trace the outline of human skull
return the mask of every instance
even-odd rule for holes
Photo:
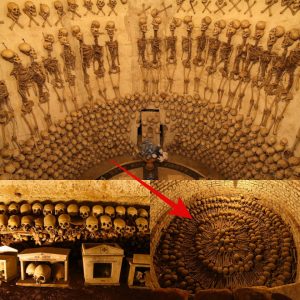
[[[255,30],[254,39],[259,40],[263,37],[265,31],[266,23],[264,21],[260,21],[256,23]]]
[[[8,12],[8,16],[14,20],[17,20],[21,14],[20,8],[19,7],[16,3],[12,2],[10,2],[7,4]]]
[[[148,218],[149,216],[149,215],[146,209],[140,208],[142,209],[138,209],[138,215],[139,217]]]
[[[92,208],[92,214],[93,216],[98,218],[102,215],[104,214],[104,208],[100,205],[94,205]]]
[[[4,204],[0,204],[0,214],[6,214],[7,210],[7,206]]]
[[[183,20],[183,21],[185,24],[188,32],[192,32],[194,27],[193,20],[192,22],[192,17],[190,16],[186,16]]]
[[[178,18],[173,18],[170,24],[170,31],[172,32],[176,30],[176,28],[181,26],[182,22],[182,20]]]
[[[9,214],[15,214],[19,213],[19,205],[16,203],[10,203],[8,207],[8,210]]]
[[[147,18],[143,16],[139,18],[139,27],[141,32],[146,33],[147,31]]]
[[[207,31],[210,24],[211,24],[212,20],[209,16],[204,17],[201,21],[201,31],[203,32]]]
[[[68,43],[67,36],[68,38],[68,32],[65,28],[61,28],[60,30],[59,28],[58,35],[58,39],[61,44],[63,44],[63,45]]]
[[[293,45],[296,40],[299,39],[299,30],[297,29],[292,29],[288,31],[284,34],[283,42],[282,40],[282,46],[283,48],[287,48]]]
[[[1,53],[2,58],[7,61],[14,64],[20,64],[21,62],[21,61],[18,55],[13,51],[9,49],[4,49]]]
[[[76,203],[71,203],[73,204],[69,204],[67,208],[67,213],[71,216],[77,216],[79,211],[78,206]]]
[[[300,0],[295,0],[293,1],[292,2],[290,8],[291,6],[291,8],[294,12],[298,12],[300,8]]]
[[[35,51],[28,43],[24,42],[19,45],[19,50],[24,54],[34,59],[38,58],[37,57],[37,55]]]
[[[54,263],[52,266],[52,276],[55,282],[59,281],[64,280],[65,276],[65,267],[63,263]]]
[[[93,22],[92,20],[91,28],[91,32],[94,38],[95,37],[99,37],[100,35],[100,30],[99,32],[100,27],[100,23],[99,22],[94,20]]]
[[[111,36],[113,36],[116,29],[115,27],[115,23],[112,21],[108,21],[106,25],[105,30],[106,30],[108,35]]]
[[[89,216],[86,220],[86,228],[89,232],[93,232],[97,231],[99,226],[98,219],[94,216]]]
[[[128,236],[132,236],[134,235],[136,231],[136,228],[137,227],[133,226],[126,225],[125,230],[125,234]]]
[[[8,219],[6,215],[2,214],[0,216],[0,232],[6,230],[8,222]]]
[[[153,29],[157,31],[159,28],[159,26],[162,22],[161,18],[158,16],[156,17],[154,17],[152,21]]]
[[[50,280],[51,276],[51,268],[49,265],[45,264],[40,264],[35,268],[33,277],[37,284],[47,283]]]
[[[43,212],[44,216],[49,215],[55,214],[54,213],[54,206],[51,204],[46,204],[43,209]]]
[[[66,211],[66,205],[63,203],[57,203],[55,206],[55,215],[57,216],[65,213]]]
[[[78,40],[81,41],[83,40],[83,36],[79,26],[77,25],[73,26],[71,28],[72,35]]]
[[[116,212],[116,216],[119,217],[125,217],[126,213],[126,208],[123,206],[117,206],[115,210]]]
[[[124,220],[120,218],[116,218],[113,223],[114,225],[114,229],[117,233],[121,235],[124,234],[125,229],[126,225],[125,221]]]
[[[11,215],[8,220],[8,226],[7,226],[10,230],[14,230],[18,229],[18,228],[20,225],[20,220],[19,216],[15,215]]]
[[[45,35],[44,36],[44,41],[49,43],[53,44],[55,40],[54,37],[55,36],[51,34],[47,34]]]
[[[285,31],[285,30],[282,26],[278,26],[274,28],[273,28],[270,30],[267,43],[268,47],[270,47],[274,45],[278,39],[284,35]]]
[[[136,218],[138,216],[138,212],[136,208],[132,207],[128,207],[127,210],[127,216],[131,218]]]
[[[103,9],[103,8],[105,5],[105,1],[101,0],[97,0],[96,5],[99,10]]]
[[[80,205],[79,213],[82,218],[86,219],[90,214],[90,207],[85,205],[81,206]]]
[[[76,2],[76,0],[67,0],[67,2],[69,9],[75,11],[77,9],[78,5]]]
[[[31,205],[27,203],[23,204],[20,206],[20,211],[21,215],[26,215],[31,214],[32,210]]]
[[[51,230],[55,229],[56,221],[56,217],[53,215],[51,214],[49,214],[44,217],[44,227],[47,231],[51,231]]]
[[[148,221],[144,218],[140,217],[135,220],[135,222],[136,226],[139,233],[146,233],[148,230]]]
[[[40,6],[40,10],[39,14],[43,19],[47,19],[50,15],[50,9],[48,5],[46,4],[42,4],[41,2]]]
[[[229,24],[226,35],[228,36],[226,37],[230,37],[236,34],[237,30],[240,28],[240,24],[241,25],[239,20],[235,19],[236,20],[231,21]]]
[[[110,206],[106,206],[104,211],[106,215],[111,216],[109,217],[114,218],[115,216],[115,211],[114,207]]]
[[[106,230],[108,230],[112,228],[112,221],[110,216],[106,215],[102,215],[100,218],[101,229]]]
[[[215,22],[214,25],[213,36],[218,36],[222,31],[225,27],[226,26],[226,22],[223,20],[219,20]]]
[[[42,217],[38,217],[40,218],[36,218],[34,221],[34,225],[35,229],[39,230],[43,229],[44,225],[44,222]]]
[[[23,11],[27,14],[33,17],[35,17],[37,14],[37,12],[35,4],[31,1],[26,1],[24,5],[24,9]]]
[[[64,9],[63,5],[61,1],[55,1],[54,3],[54,7],[60,15],[64,14]]]
[[[37,267],[37,263],[33,262],[32,262],[28,264],[25,271],[26,274],[31,277],[34,275],[35,268]]]
[[[43,205],[39,202],[37,202],[33,204],[32,207],[32,211],[34,215],[38,215],[42,214],[43,210]]]
[[[63,229],[68,229],[70,227],[71,219],[70,215],[66,214],[61,214],[60,216],[59,214],[58,220],[59,226]]]
[[[33,224],[33,220],[31,216],[26,215],[22,217],[21,220],[21,226],[23,230],[27,231],[31,228]]]
[[[91,10],[93,6],[93,2],[90,0],[84,0],[84,5],[83,6],[87,8],[89,10]]]

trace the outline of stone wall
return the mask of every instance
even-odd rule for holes
[[[50,200],[54,202],[75,200],[79,201],[102,202],[113,202],[131,205],[150,205],[149,192],[134,181],[123,181],[44,181],[0,181],[0,201],[6,204],[13,201],[20,201],[25,200],[30,203],[37,201],[43,201]]]

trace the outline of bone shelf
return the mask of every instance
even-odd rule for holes
[[[24,286],[45,287],[69,287],[68,272],[68,260],[70,252],[70,249],[59,248],[49,247],[40,247],[38,248],[32,248],[26,249],[20,253],[18,255],[20,261],[21,271],[21,279],[17,281],[16,285]],[[57,263],[64,263],[64,278],[60,280],[54,282],[52,278],[53,274],[49,275],[49,282],[42,283],[38,283],[32,278],[26,278],[25,268],[27,262],[47,262],[52,264]]]

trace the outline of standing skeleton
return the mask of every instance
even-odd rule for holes
[[[103,46],[100,46],[99,43],[98,39],[100,35],[99,28],[100,30],[100,23],[97,21],[93,21],[91,25],[91,32],[94,38],[93,53],[93,67],[94,73],[96,76],[97,82],[99,89],[99,95],[105,100],[107,99],[106,92],[106,88],[104,80],[105,75],[104,60],[104,53]]]
[[[295,29],[286,32],[283,39],[281,48],[282,47],[283,51],[281,55],[274,56],[271,62],[271,66],[266,77],[265,93],[266,91],[265,97],[270,97],[275,96],[271,106],[271,110],[274,105],[274,111],[272,115],[273,122],[270,126],[270,130],[274,126],[273,130],[273,134],[277,134],[279,126],[284,117],[284,115],[290,102],[293,98],[292,94],[290,94],[290,90],[287,90],[284,86],[284,76],[287,72],[287,67],[291,67],[288,64],[293,61],[288,58],[288,49],[299,39],[300,35],[299,30]],[[267,124],[266,117],[263,121],[263,125]],[[293,57],[289,56],[290,59]]]
[[[10,123],[12,126],[12,133],[11,142],[15,144],[18,148],[19,146],[17,140],[17,136],[16,132],[17,128],[17,124],[15,120],[14,111],[12,107],[10,102],[9,95],[5,82],[2,80],[0,80],[0,122],[2,137],[3,144],[3,148],[9,147],[8,146],[8,142],[6,138],[6,128]]]
[[[254,77],[252,81],[252,87],[251,85],[252,92],[252,96],[254,92],[254,88],[258,89],[256,102],[254,104],[254,97],[252,97],[250,101],[250,105],[248,113],[249,117],[253,106],[255,111],[255,116],[252,118],[255,119],[259,104],[260,100],[261,91],[265,83],[266,72],[271,61],[273,56],[276,55],[272,50],[277,40],[283,36],[285,31],[283,27],[278,26],[270,30],[268,39],[267,44],[267,50],[261,52],[260,61],[258,72],[258,76]],[[266,100],[264,109],[263,118],[271,113],[269,109],[267,101]],[[267,98],[264,99],[267,100]]]
[[[170,28],[171,36],[167,36],[165,41],[166,45],[166,61],[167,81],[168,79],[167,86],[167,91],[171,93],[173,89],[174,77],[177,66],[177,38],[175,35],[176,28],[180,27],[182,23],[181,19],[175,18],[173,18],[169,28]]]
[[[48,53],[48,57],[47,58],[43,58],[43,65],[46,72],[48,82],[50,82],[57,96],[58,100],[60,104],[60,110],[62,113],[64,107],[66,112],[68,113],[69,112],[66,101],[65,95],[65,91],[64,82],[61,73],[61,69],[58,61],[57,58],[52,57],[54,39],[54,35],[48,34],[44,36],[44,48],[47,52]],[[51,80],[48,78],[51,77]]]
[[[141,69],[143,84],[143,92],[148,94],[149,90],[149,81],[150,65],[148,55],[148,51],[147,47],[148,45],[148,41],[146,37],[147,29],[147,18],[145,17],[140,17],[139,22],[139,26],[141,34],[141,38],[139,38],[137,42],[138,52],[138,61]]]
[[[182,62],[184,70],[184,94],[188,94],[189,92],[190,74],[191,70],[192,50],[192,34],[194,26],[193,22],[192,21],[192,17],[186,16],[184,19],[184,24],[185,22],[187,32],[187,36],[182,38]]]
[[[19,57],[16,53],[9,49],[4,49],[1,53],[2,58],[7,61],[13,64],[13,69],[10,75],[16,78],[17,84],[17,88],[18,92],[21,97],[22,101],[21,116],[25,122],[32,136],[37,135],[39,131],[37,121],[33,109],[34,104],[33,101],[29,100],[28,97],[29,92],[29,88],[32,84],[32,72],[28,67],[24,67]],[[31,114],[32,118],[33,124],[31,124],[31,120],[27,118],[27,114]]]
[[[250,27],[251,25],[248,20],[245,20],[241,22],[242,35],[242,44],[238,45],[236,49],[236,54],[234,58],[233,64],[233,68],[230,74],[229,83],[229,88],[228,95],[227,106],[232,107],[232,106],[237,90],[239,87],[240,81],[238,84],[236,88],[234,90],[232,87],[232,81],[234,81],[241,80],[242,76],[242,71],[244,70],[247,57],[248,48],[249,44],[247,43],[249,36],[250,38],[251,32]],[[238,106],[238,102],[236,106],[237,108]]]
[[[105,28],[107,32],[110,41],[106,41],[106,45],[107,57],[109,65],[109,74],[111,81],[112,85],[116,98],[120,98],[120,72],[119,51],[119,45],[117,40],[114,40],[114,35],[116,30],[115,23],[112,21],[108,21]]]
[[[73,26],[72,29],[72,33],[75,38],[79,41],[80,47],[80,53],[82,68],[84,81],[84,85],[87,92],[89,102],[93,102],[93,96],[90,84],[90,77],[88,73],[88,70],[90,66],[91,62],[93,58],[93,47],[84,43],[83,36],[80,30],[80,26]]]
[[[37,57],[35,50],[27,43],[25,41],[19,45],[19,49],[22,53],[30,58],[31,62],[29,67],[31,74],[31,80],[36,86],[38,90],[38,101],[39,99],[38,105],[44,116],[45,121],[48,127],[52,126],[52,122],[50,112],[50,108],[49,93],[48,88],[46,85],[46,75],[43,69],[42,64],[36,61]],[[46,110],[42,107],[46,104]],[[35,92],[35,86],[34,89]]]
[[[219,59],[218,64],[219,66],[222,62],[224,67],[220,68],[221,76],[222,76],[220,82],[218,90],[218,103],[221,103],[223,95],[224,95],[225,87],[226,83],[228,83],[229,75],[229,64],[230,60],[233,50],[233,46],[231,42],[234,35],[235,35],[241,24],[238,20],[234,20],[229,23],[229,24],[226,35],[227,37],[227,42],[222,42],[220,47],[219,54]]]
[[[208,37],[206,33],[212,21],[210,17],[207,16],[202,19],[201,24],[201,33],[202,34],[197,37],[197,50],[195,58],[193,60],[195,74],[194,77],[194,90],[195,94],[199,94],[200,82],[202,74],[204,69],[205,59],[205,51],[207,47]]]
[[[210,101],[212,97],[214,92],[213,88],[214,82],[214,75],[217,69],[217,62],[218,52],[220,48],[221,44],[221,40],[220,42],[219,37],[223,30],[226,26],[226,22],[224,20],[220,20],[216,22],[215,21],[214,27],[213,36],[209,38],[208,43],[208,49],[206,59],[206,64],[209,64],[206,68],[207,73],[207,77],[206,86],[204,90],[204,99],[208,101]],[[207,93],[210,92],[210,96],[208,100],[207,98]]]
[[[153,26],[154,35],[152,39],[150,40],[151,48],[151,54],[152,58],[150,66],[151,66],[152,82],[152,93],[154,94],[158,94],[159,88],[159,84],[161,68],[161,40],[158,36],[159,25],[161,24],[161,18],[157,15],[152,12],[153,18],[152,24]]]
[[[68,32],[66,29],[62,28],[59,30],[58,37],[59,41],[63,48],[63,50],[61,54],[62,60],[63,58],[64,65],[63,69],[64,69],[65,80],[68,84],[68,85],[76,111],[78,110],[78,104],[76,94],[76,77],[74,73],[75,73],[75,64],[76,60],[75,55],[70,46],[68,39]]]
[[[236,107],[241,109],[242,105],[242,102],[245,96],[246,91],[252,78],[251,71],[255,65],[259,63],[259,60],[261,56],[262,51],[262,47],[260,46],[260,42],[265,32],[265,28],[266,24],[262,21],[258,21],[255,27],[255,32],[253,38],[255,41],[254,45],[247,44],[247,56],[245,61],[244,66],[241,72],[240,79],[236,88],[233,96],[233,100],[234,100],[236,93],[239,89],[239,92]],[[251,98],[250,102],[251,104],[253,100]],[[253,93],[252,96],[253,99]]]

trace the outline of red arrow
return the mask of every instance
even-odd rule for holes
[[[137,181],[146,188],[162,200],[172,208],[169,212],[170,215],[173,215],[190,219],[192,219],[192,217],[181,199],[179,197],[177,204],[172,201],[167,197],[156,190],[151,186],[146,183],[123,167],[113,160],[111,160],[111,162],[128,175]]]

